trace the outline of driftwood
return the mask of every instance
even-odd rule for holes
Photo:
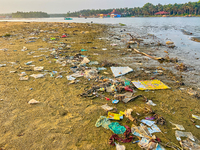
[[[133,50],[137,53],[144,55],[152,59],[160,61],[165,61],[165,58],[161,57],[154,57],[147,54],[143,52],[141,52],[134,48]]]

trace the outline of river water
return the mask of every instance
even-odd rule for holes
[[[38,22],[66,22],[87,23],[91,23],[91,22],[95,23],[117,25],[120,23],[127,24],[122,28],[126,29],[126,32],[144,37],[149,34],[153,35],[160,41],[164,43],[167,41],[173,41],[176,47],[173,49],[168,49],[169,55],[171,57],[178,57],[179,60],[187,65],[188,65],[195,69],[195,70],[184,73],[186,77],[190,78],[191,81],[199,87],[200,87],[200,49],[200,42],[191,41],[191,37],[200,37],[200,17],[147,17],[149,18],[143,17],[137,17],[135,18],[86,18],[88,19],[82,18],[73,18],[73,20],[64,20],[64,18],[44,18],[22,19],[18,19],[0,20],[1,21],[6,21],[17,22],[21,21]],[[182,30],[187,31],[192,34],[187,35],[182,32]]]

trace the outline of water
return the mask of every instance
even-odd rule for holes
[[[149,18],[141,17],[137,17],[135,18],[102,18],[104,19],[98,18],[73,18],[73,20],[64,20],[64,18],[45,18],[23,19],[14,20],[16,19],[0,20],[1,21],[6,21],[17,22],[21,21],[38,22],[68,22],[85,23],[89,23],[93,22],[94,23],[118,25],[121,23],[126,24],[126,27],[124,27],[128,33],[139,36],[144,37],[148,35],[148,34],[152,34],[156,36],[158,40],[164,43],[167,41],[173,41],[176,46],[176,49],[167,49],[170,57],[178,57],[178,59],[195,69],[195,71],[191,71],[184,74],[194,81],[200,85],[200,71],[200,62],[198,58],[200,57],[200,43],[191,40],[190,37],[200,37],[200,17],[147,17]],[[182,29],[192,33],[192,35],[186,35],[180,30]],[[115,30],[118,31],[120,30]]]

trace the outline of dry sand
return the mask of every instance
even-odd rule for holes
[[[143,119],[145,115],[143,108],[146,106],[141,99],[125,104],[121,103],[117,104],[99,98],[93,99],[76,96],[83,92],[85,87],[93,85],[94,81],[89,81],[84,78],[80,78],[80,83],[68,85],[69,82],[65,76],[71,74],[70,65],[62,66],[56,62],[55,58],[51,57],[49,50],[38,51],[38,48],[53,48],[57,49],[61,41],[71,46],[70,50],[65,50],[62,56],[73,56],[83,48],[89,51],[80,53],[87,55],[90,60],[96,60],[100,62],[106,60],[120,64],[125,63],[119,58],[123,57],[122,53],[125,52],[132,56],[139,55],[132,52],[128,52],[124,49],[116,48],[112,48],[109,41],[97,39],[107,35],[107,26],[94,24],[56,23],[34,23],[24,22],[20,23],[0,22],[0,35],[11,34],[11,37],[0,37],[0,49],[8,48],[8,51],[0,50],[0,64],[6,64],[6,67],[0,67],[0,105],[0,149],[11,150],[53,149],[72,150],[90,150],[94,149],[98,150],[117,149],[108,144],[108,139],[114,133],[110,130],[107,130],[102,127],[96,128],[95,124],[100,115],[108,115],[100,106],[107,103],[111,106],[115,107],[120,111],[124,111],[129,108],[134,109],[133,116],[139,119]],[[137,94],[141,94],[152,100],[158,105],[152,108],[155,112],[166,119],[167,124],[159,127],[166,137],[160,133],[155,134],[161,139],[163,143],[168,143],[167,137],[171,141],[179,145],[178,141],[175,138],[173,127],[169,122],[170,120],[174,123],[183,125],[187,132],[192,132],[193,135],[200,139],[199,131],[190,120],[192,114],[200,115],[199,105],[200,106],[198,99],[179,89],[176,81],[181,81],[181,79],[167,70],[163,70],[164,72],[162,76],[157,76],[158,79],[164,80],[167,85],[171,87],[171,90],[144,91],[137,90]],[[36,66],[44,66],[44,70],[55,71],[63,71],[61,79],[56,79],[47,73],[44,78],[35,79],[30,77],[28,81],[19,81],[19,74],[24,71],[28,75],[34,74],[33,67],[23,64],[29,61],[34,61],[32,64]],[[150,79],[151,76],[141,70],[125,75],[130,79]],[[127,143],[119,143],[126,146],[126,149],[141,149],[137,144]],[[130,128],[133,123],[126,118],[118,122],[122,125],[128,125]],[[49,39],[50,37],[54,37],[59,40],[54,43],[43,42],[43,38]],[[40,37],[31,43],[25,43],[27,37]],[[34,99],[41,103],[30,106],[27,101]],[[70,35],[66,38],[60,38],[64,32]],[[28,51],[21,51],[23,46],[27,47]],[[46,55],[36,58],[32,57],[42,54]],[[109,49],[106,52],[101,50],[105,47]],[[136,70],[139,66],[129,66]],[[112,77],[110,69],[106,71],[110,73],[109,77]],[[30,55],[26,55],[30,52],[36,52]],[[10,62],[17,62],[13,66]],[[142,114],[137,117],[136,112]],[[10,73],[10,71],[18,71],[15,73]],[[195,123],[200,125],[200,120]],[[92,55],[97,52],[100,55]],[[153,70],[157,68],[149,68],[149,70]],[[98,47],[96,50],[91,47]],[[48,32],[40,32],[40,30],[46,31]],[[43,62],[38,60],[43,58]],[[48,31],[54,31],[52,34]],[[81,31],[89,31],[84,33]],[[136,136],[134,140],[138,140]]]

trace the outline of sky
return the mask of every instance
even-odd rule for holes
[[[127,8],[141,7],[148,2],[153,4],[156,5],[159,3],[163,5],[171,3],[169,4],[179,3],[177,4],[189,2],[188,0],[0,0],[0,13],[10,13],[18,11],[22,11],[26,12],[33,11],[41,11],[49,13],[49,14],[54,13],[64,13],[77,11],[85,9],[107,9],[120,8],[129,7]],[[196,2],[199,0],[189,0],[192,2]]]

